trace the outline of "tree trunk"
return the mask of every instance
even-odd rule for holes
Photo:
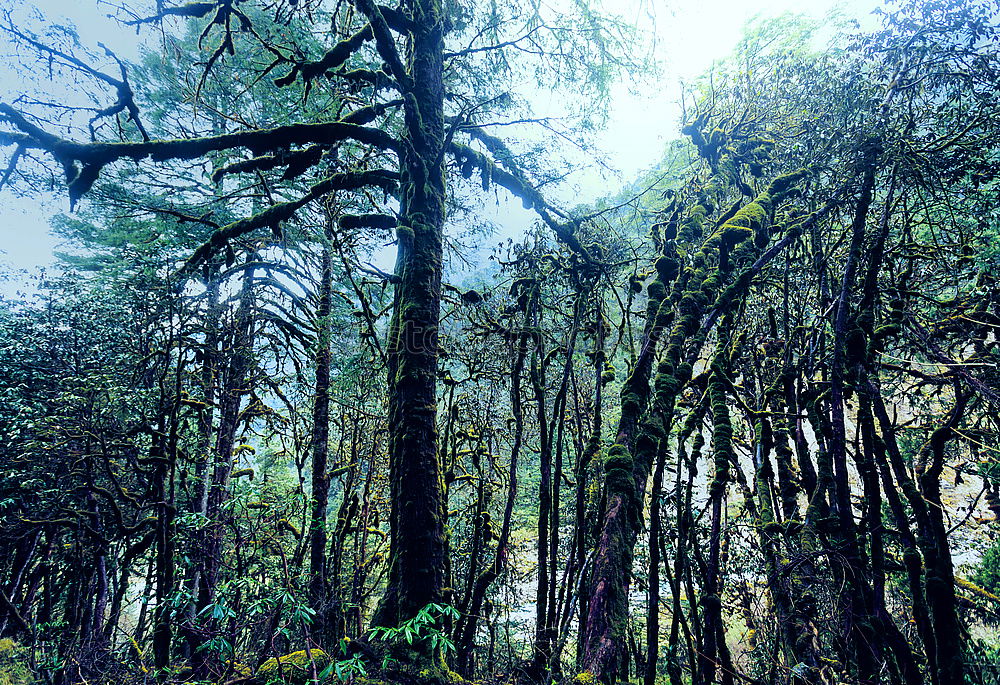
[[[406,5],[412,22],[406,68],[409,85],[404,107],[405,128],[401,149],[401,200],[394,305],[388,352],[390,445],[390,567],[387,587],[373,621],[376,625],[395,626],[429,603],[443,601],[446,565],[445,506],[441,466],[438,452],[436,383],[446,185],[443,166],[444,126],[443,36],[444,12],[440,0],[410,0]]]
[[[315,315],[317,333],[315,354],[315,393],[313,411],[312,446],[312,483],[309,537],[309,554],[310,564],[309,595],[315,614],[315,629],[322,635],[328,625],[329,604],[326,559],[327,535],[326,531],[330,481],[328,474],[331,337],[330,316],[331,312],[332,262],[329,245],[323,245],[322,264],[319,287],[319,300]]]

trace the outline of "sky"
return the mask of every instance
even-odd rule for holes
[[[695,0],[632,0],[631,18],[644,26],[655,26],[655,56],[664,68],[653,86],[645,86],[641,97],[624,85],[615,89],[608,124],[597,136],[597,145],[609,153],[611,166],[618,172],[610,176],[584,172],[572,187],[590,199],[611,192],[657,162],[667,141],[676,137],[679,106],[676,102],[679,82],[695,77],[733,50],[747,21],[757,16],[770,17],[793,11],[822,19],[834,6],[849,16],[864,18],[877,0]],[[69,211],[65,189],[57,188],[53,193],[28,200],[18,198],[10,189],[0,190],[0,266],[31,270],[50,263],[58,241],[48,230],[52,216]],[[75,24],[83,44],[95,47],[101,41],[125,59],[136,59],[141,39],[156,40],[149,29],[138,35],[107,16],[108,8],[97,0],[0,0],[0,10],[10,6],[17,12],[30,12],[33,7],[50,19]],[[512,224],[511,231],[531,222],[531,216],[513,202],[497,205],[493,219]],[[19,94],[18,77],[9,67],[0,66],[0,102],[9,102]],[[0,286],[0,292],[12,292],[18,278]],[[5,166],[10,148],[0,150],[0,165]],[[605,0],[618,9],[627,5],[620,0]],[[2,43],[7,39],[0,33],[0,54],[8,54]]]

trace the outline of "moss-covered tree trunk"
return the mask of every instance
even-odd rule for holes
[[[734,459],[732,444],[732,424],[728,407],[725,357],[728,353],[729,332],[724,335],[720,334],[716,358],[712,365],[708,391],[713,423],[712,440],[713,466],[709,494],[709,502],[711,518],[708,546],[708,559],[703,590],[700,603],[704,619],[704,628],[699,653],[699,668],[703,683],[714,683],[718,674],[722,683],[729,683],[733,681],[731,662],[725,640],[725,629],[722,610],[722,531],[727,485],[730,479],[730,464]]]
[[[680,222],[676,212],[666,224],[661,255],[655,262],[656,278],[650,283],[645,327],[640,353],[622,391],[622,408],[616,440],[605,463],[605,509],[594,562],[584,636],[583,670],[607,683],[615,679],[621,666],[628,613],[628,595],[635,547],[642,519],[645,492],[659,444],[669,434],[677,398],[692,376],[692,365],[705,342],[709,328],[742,297],[756,272],[790,242],[791,234],[761,255],[769,237],[769,224],[774,209],[806,172],[801,170],[777,177],[754,201],[736,210],[703,239],[706,215],[712,210],[714,199],[705,194]],[[676,244],[688,246],[700,243],[701,248],[682,272]],[[657,344],[663,331],[668,333],[662,358],[656,369],[654,403],[650,385]],[[726,287],[733,266],[751,264]]]
[[[310,565],[309,594],[315,612],[315,628],[322,633],[327,627],[329,610],[326,559],[327,534],[326,530],[330,480],[328,474],[331,339],[330,316],[331,312],[332,262],[329,245],[324,245],[322,255],[318,302],[315,314],[317,335],[314,353],[315,371],[313,417],[311,443],[312,458],[310,523],[309,528],[309,559]]]
[[[387,588],[373,621],[382,626],[392,626],[412,617],[427,603],[443,601],[446,569],[445,510],[444,492],[437,442],[436,376],[438,355],[438,324],[441,297],[442,233],[445,216],[443,39],[444,19],[441,0],[411,0],[404,5],[411,20],[405,71],[405,129],[401,146],[401,189],[395,298],[388,353],[389,384],[390,466],[390,566]]]
[[[919,531],[926,564],[925,590],[936,639],[936,682],[942,685],[959,685],[964,682],[964,642],[963,629],[957,613],[954,567],[948,542],[948,525],[945,519],[945,510],[941,499],[940,480],[944,466],[946,443],[955,437],[955,429],[961,421],[969,398],[956,382],[956,399],[954,407],[942,425],[936,428],[917,456],[917,479],[922,497],[928,503],[926,525]]]
[[[650,382],[659,336],[667,322],[665,317],[670,310],[666,286],[678,276],[675,258],[663,256],[657,260],[657,277],[650,285],[644,332],[640,344],[640,351],[622,391],[622,406],[615,442],[605,463],[605,503],[590,582],[587,610],[582,640],[583,650],[581,665],[584,671],[604,681],[614,681],[622,664],[628,607],[628,595],[635,546],[639,528],[641,502],[657,445],[653,430],[640,428],[640,420],[649,404],[651,392]]]

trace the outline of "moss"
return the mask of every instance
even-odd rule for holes
[[[654,265],[660,280],[667,282],[674,280],[679,272],[679,265],[676,259],[665,256],[661,256],[656,261]]]
[[[958,586],[972,593],[976,596],[982,599],[986,599],[996,603],[1000,603],[1000,597],[980,586],[962,577],[956,576],[955,581]]]
[[[666,296],[666,289],[662,281],[658,279],[651,282],[647,287],[647,291],[648,295],[651,300],[663,300]]]
[[[415,236],[414,230],[410,226],[398,225],[396,229],[397,237],[398,239],[406,244],[411,244]]]
[[[686,362],[683,362],[678,365],[675,375],[680,381],[687,382],[692,378],[693,368],[691,364]]]
[[[668,298],[659,299],[659,304],[652,318],[653,326],[662,331],[668,325],[673,316],[673,309]],[[647,311],[647,318],[649,314]]]
[[[601,384],[607,384],[613,382],[616,378],[616,372],[614,366],[608,362],[605,362],[602,373],[601,378]]]
[[[623,470],[631,473],[633,466],[633,460],[626,447],[620,444],[614,444],[611,448],[604,464],[605,472],[610,472],[614,470]]]
[[[231,668],[233,674],[239,678],[248,679],[253,676],[253,672],[252,668],[242,663],[227,661],[226,666]]]
[[[772,536],[776,536],[781,534],[784,530],[783,524],[776,522],[772,521],[761,526],[763,532],[767,535]]]
[[[657,400],[664,406],[674,397],[679,393],[683,385],[683,381],[679,378],[669,373],[661,373],[657,376],[655,384],[656,386]]]
[[[605,486],[609,496],[619,496],[624,500],[626,507],[626,516],[630,519],[634,516],[636,505],[637,496],[635,480],[633,474],[634,462],[626,447],[617,443],[612,447],[604,464],[605,476]]]
[[[717,362],[709,382],[709,398],[713,419],[712,447],[714,454],[713,464],[714,472],[711,490],[714,496],[720,495],[730,478],[730,464],[733,459],[732,442],[732,436],[733,432],[727,399],[727,388],[729,384]]]
[[[595,685],[598,681],[596,676],[589,672],[582,672],[573,677],[573,682],[577,685]]]
[[[678,237],[682,244],[688,244],[694,243],[702,237],[704,223],[707,215],[707,209],[702,205],[696,205],[681,222]]]
[[[638,414],[640,410],[640,398],[635,392],[626,390],[622,394],[621,398],[622,410],[623,413],[627,413]],[[629,386],[626,382],[626,388]]]
[[[376,662],[388,656],[388,666],[377,683],[396,682],[408,683],[412,685],[458,685],[466,682],[460,675],[450,670],[445,662],[443,653],[438,650],[428,650],[429,642],[419,646],[400,642],[394,644],[378,643],[374,645],[376,652]]]
[[[666,438],[666,432],[662,418],[658,415],[649,415],[644,421],[636,439],[636,449],[637,455],[644,455],[643,463],[649,463],[652,459],[651,455],[656,449],[659,441]],[[670,396],[664,407],[665,410],[671,409],[673,396]]]
[[[325,669],[331,662],[329,655],[321,649],[311,649],[298,651],[265,661],[257,670],[257,679],[263,683],[274,682],[305,683],[311,681],[313,664],[317,673]]]
[[[30,657],[27,648],[23,648],[16,642],[10,638],[0,639],[0,685],[31,685],[37,681],[28,665]]]

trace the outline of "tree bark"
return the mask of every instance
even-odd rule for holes
[[[330,316],[331,312],[332,262],[329,244],[323,246],[319,291],[319,300],[315,314],[317,336],[314,354],[315,368],[314,400],[311,445],[312,458],[311,477],[312,485],[309,533],[309,560],[310,564],[309,595],[315,614],[314,627],[322,635],[328,624],[329,603],[326,561],[327,535],[326,531],[330,481],[328,473],[331,337]]]
[[[436,384],[446,184],[444,170],[444,72],[443,49],[444,11],[440,0],[410,0],[405,6],[412,22],[406,58],[407,89],[404,107],[405,126],[401,150],[401,201],[394,306],[388,347],[390,452],[390,566],[387,588],[372,623],[394,627],[429,603],[444,601],[446,557],[444,488],[438,450]]]

